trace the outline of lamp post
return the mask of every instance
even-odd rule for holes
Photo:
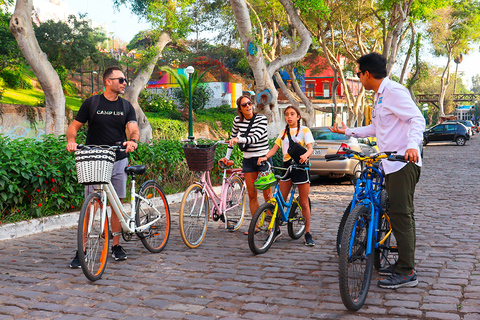
[[[91,92],[92,96],[94,92],[94,85],[93,74],[97,74],[97,71],[92,71],[91,74]]]
[[[425,103],[424,102],[422,110],[423,112],[424,117],[427,125],[428,125],[427,116],[427,112],[429,108],[428,109],[428,105],[429,104]]]
[[[188,66],[186,69],[187,75],[188,73],[189,83],[189,135],[188,139],[194,139],[193,134],[193,117],[192,98],[192,74],[193,74],[195,70],[192,66]]]

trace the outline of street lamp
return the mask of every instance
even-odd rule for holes
[[[429,104],[425,103],[424,102],[422,110],[423,112],[424,117],[427,125],[428,125],[427,116],[427,112],[429,108],[428,109],[428,105]]]
[[[97,74],[97,71],[92,71],[91,74],[91,92],[93,96],[94,90],[94,85],[93,74]]]
[[[186,69],[189,79],[189,135],[188,139],[194,139],[193,134],[193,116],[192,97],[192,76],[191,76],[194,72],[195,71],[193,67],[192,66],[188,66]]]

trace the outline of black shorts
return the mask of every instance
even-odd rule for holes
[[[308,183],[310,183],[310,180],[309,169],[297,168],[293,168],[287,176],[283,179],[280,181],[289,181],[291,180],[293,184],[298,185]],[[286,162],[283,162],[283,168],[287,168],[291,165],[292,161],[293,160],[290,160]]]
[[[268,169],[268,165],[266,164],[259,166],[257,164],[259,157],[253,157],[251,158],[243,158],[242,172],[244,173],[255,172],[260,172],[265,171]],[[273,167],[273,162],[271,158],[270,157],[267,161],[269,162],[272,167]]]

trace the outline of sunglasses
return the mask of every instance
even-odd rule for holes
[[[241,104],[242,107],[246,107],[248,104],[248,106],[252,105],[252,102],[250,101],[246,102]]]
[[[128,86],[128,80],[125,78],[120,77],[118,78],[108,78],[111,80],[117,80],[119,81],[119,85],[120,84],[126,83]]]
[[[360,76],[363,72],[360,71],[356,73],[358,78],[360,78]]]

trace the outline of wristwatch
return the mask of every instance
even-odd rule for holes
[[[138,141],[134,139],[130,139],[130,141],[132,141],[138,144]]]

